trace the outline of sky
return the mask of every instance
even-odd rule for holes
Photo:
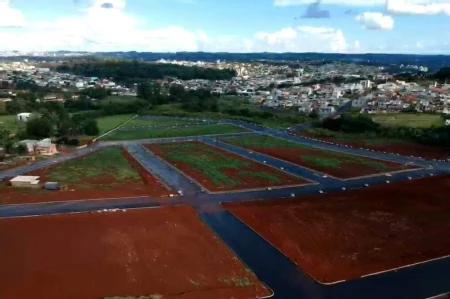
[[[53,51],[60,50],[83,51],[130,51],[165,52],[188,51],[223,52],[305,52],[450,54],[450,0],[162,0],[0,0],[0,51]]]

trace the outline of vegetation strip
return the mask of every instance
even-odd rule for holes
[[[231,125],[224,125],[216,124],[218,125],[202,126],[187,127],[175,128],[162,128],[145,130],[129,131],[115,131],[107,135],[100,139],[105,141],[124,140],[136,140],[140,139],[163,138],[190,136],[212,135],[221,134],[235,133],[248,132],[248,130],[237,126]]]
[[[286,185],[296,185],[308,183],[306,181],[273,168],[244,158],[232,153],[198,142],[182,142],[180,143],[156,144],[146,145],[147,148],[191,177],[211,191],[219,191],[249,189],[255,189],[267,187],[274,187]]]
[[[404,169],[418,168],[411,165],[405,166],[401,164],[393,162],[369,158],[337,152],[320,149],[301,144],[275,137],[258,135],[260,136],[253,136],[226,138],[221,140],[227,143],[267,155],[318,171],[326,173],[339,178],[350,178],[376,174],[382,172],[398,171]]]

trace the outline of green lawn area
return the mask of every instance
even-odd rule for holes
[[[265,135],[261,135],[257,136],[245,136],[244,138],[240,137],[236,137],[220,139],[223,141],[237,146],[244,147],[267,148],[277,148],[282,147],[287,148],[285,147],[292,148],[301,148],[308,147],[301,144],[293,142],[283,139]]]
[[[242,183],[239,177],[253,177],[266,180],[267,182],[277,183],[281,180],[275,175],[263,172],[251,171],[252,163],[244,160],[223,154],[206,145],[199,143],[179,143],[177,144],[162,144],[158,146],[164,149],[164,157],[172,161],[186,163],[194,169],[201,172],[212,180],[213,184],[217,186],[240,186]],[[237,176],[232,177],[222,172],[226,169],[233,169],[237,171]]]
[[[6,129],[8,130],[12,133],[16,133],[18,132],[20,128],[25,128],[25,122],[21,122],[17,121],[17,119],[16,115],[0,115],[0,129]]]
[[[440,115],[428,114],[419,114],[403,113],[401,114],[395,114],[377,115],[372,117],[373,120],[382,125],[391,126],[402,126],[422,128],[430,128],[432,125],[437,126],[442,126],[444,123]]]
[[[332,168],[339,168],[343,165],[347,164],[360,164],[385,171],[393,169],[394,168],[382,162],[354,155],[325,150],[324,150],[278,138],[269,136],[244,136],[246,137],[223,138],[222,141],[245,148],[254,150],[272,148],[280,148],[279,158],[284,159],[282,148],[296,148],[299,150],[295,152],[300,161],[304,161],[319,167]]]
[[[128,120],[134,116],[133,114],[127,114],[123,115],[116,115],[98,118],[97,121],[100,132],[100,134],[102,134],[117,127],[118,126]]]
[[[124,127],[143,126],[161,126],[182,125],[189,125],[202,124],[206,122],[201,121],[182,120],[180,119],[152,119],[136,118],[124,125]]]
[[[206,126],[185,127],[177,128],[151,129],[146,130],[124,131],[115,131],[101,138],[102,141],[115,140],[135,140],[139,139],[162,138],[178,137],[187,136],[199,136],[203,135],[224,134],[231,133],[248,132],[248,130],[242,128],[237,126],[231,125],[210,125]]]
[[[216,112],[187,112],[182,109],[180,104],[166,104],[157,106],[146,112],[150,115],[159,116],[169,116],[192,117],[204,118],[219,119],[233,119],[251,122],[265,126],[275,128],[285,128],[297,124],[299,124],[312,121],[307,117],[303,117],[299,116],[294,119],[290,116],[282,114],[275,114],[275,118],[248,117],[240,116],[234,116],[226,113]],[[250,109],[248,105],[240,105],[237,103],[230,103],[230,107],[238,109],[249,108],[250,111],[255,111],[262,112],[259,108],[251,107]]]
[[[84,188],[94,186],[98,188],[103,188],[107,189],[110,185],[101,183],[101,179],[105,178],[111,180],[112,177],[117,183],[123,183],[129,180],[139,180],[140,176],[133,168],[122,154],[121,149],[116,147],[111,148],[106,148],[83,157],[72,160],[50,167],[47,174],[49,181],[53,181],[58,182],[63,185],[67,184],[74,185],[80,188]],[[96,179],[100,179],[99,183],[90,183],[89,180],[94,180]]]
[[[100,104],[105,105],[109,104],[109,102],[118,103],[127,103],[132,102],[137,100],[138,98],[134,96],[109,96],[99,101]]]

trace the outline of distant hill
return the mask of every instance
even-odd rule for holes
[[[287,61],[291,62],[314,61],[318,62],[337,61],[350,62],[375,65],[398,65],[403,64],[408,65],[419,65],[428,67],[431,71],[435,71],[443,67],[450,67],[450,56],[444,55],[393,54],[349,54],[327,53],[240,53],[214,52],[216,53],[204,52],[180,52],[166,53],[138,52],[132,51],[130,52],[112,52],[82,53],[92,57],[132,59],[147,61],[153,61],[161,59],[172,60],[199,61],[214,61],[218,60],[233,61],[267,61],[280,62]],[[56,52],[49,52],[57,56],[37,57],[28,56],[12,57],[1,57],[0,61],[5,60],[15,60],[25,58],[34,61],[77,60],[83,57],[64,57],[71,51],[60,51]]]

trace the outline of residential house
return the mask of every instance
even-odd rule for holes
[[[320,107],[318,110],[319,115],[323,117],[326,117],[331,115],[337,112],[334,106],[328,106],[326,107]]]
[[[18,142],[18,144],[22,144],[26,147],[29,154],[49,155],[53,155],[58,153],[57,149],[55,144],[52,144],[50,139],[48,138],[47,138],[40,141],[36,140],[23,140]]]

